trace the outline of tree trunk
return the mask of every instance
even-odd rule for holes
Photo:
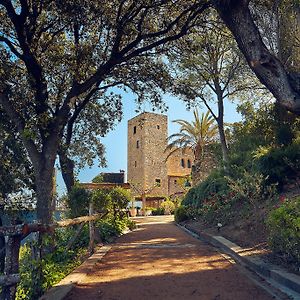
[[[227,170],[228,158],[228,148],[225,134],[224,127],[224,108],[223,93],[220,86],[215,87],[218,91],[217,95],[218,103],[218,116],[216,119],[216,121],[218,125],[219,136],[221,145],[222,153],[222,157],[225,171]]]
[[[196,186],[201,180],[201,161],[195,159],[194,164],[192,167],[192,180],[193,186]]]
[[[59,160],[61,168],[62,176],[67,189],[68,193],[70,192],[75,183],[74,168],[74,164],[73,160],[71,160],[63,150],[60,150],[59,153]]]
[[[17,274],[19,273],[19,254],[20,244],[22,239],[22,235],[17,235],[13,236],[9,236],[6,245],[6,254],[4,275],[8,275]],[[1,299],[6,300],[11,300],[15,299],[15,296],[17,287],[16,283],[12,285],[3,287],[2,290]]]
[[[300,37],[300,10],[294,7],[299,4],[292,3],[295,1],[285,1],[277,4],[278,32],[278,41],[279,43],[278,48],[279,52],[279,56],[281,60],[289,72],[299,73],[300,69],[300,49],[299,45]]]
[[[52,177],[54,168],[47,167],[39,171],[35,171],[36,194],[37,200],[37,220],[44,224],[48,224],[52,223],[53,213],[53,182]]]
[[[245,57],[250,67],[254,72],[258,78],[270,91],[281,105],[285,107],[289,110],[299,115],[300,113],[300,78],[299,74],[290,74],[283,65],[267,48],[263,41],[259,31],[254,21],[249,8],[249,0],[242,0],[238,1],[230,0],[215,0],[214,3],[216,9],[224,22],[233,34],[238,45]]]
[[[224,126],[223,121],[220,123],[218,122],[219,135],[221,144],[222,153],[222,157],[224,165],[224,169],[226,170],[227,169],[228,159],[228,149],[227,145],[226,138],[224,130]]]

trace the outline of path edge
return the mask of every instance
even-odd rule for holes
[[[102,260],[105,255],[109,252],[112,247],[112,243],[121,236],[133,232],[130,230],[126,230],[116,237],[108,244],[102,246],[96,250],[96,252],[89,257],[80,265],[58,283],[52,287],[41,296],[38,300],[63,300],[77,284],[85,279],[85,278],[91,271],[95,265]]]
[[[300,299],[300,276],[290,273],[283,269],[278,266],[266,262],[256,257],[247,257],[240,254],[246,251],[241,247],[225,238],[221,236],[214,236],[210,234],[204,232],[200,232],[187,225],[184,226],[180,224],[175,223],[178,227],[194,237],[213,246],[222,250],[237,262],[243,266],[253,271],[260,276],[266,279],[272,285],[276,284],[275,288],[281,289],[284,293],[291,292],[292,296],[296,299]]]

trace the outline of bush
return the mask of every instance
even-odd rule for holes
[[[84,216],[88,214],[88,210],[90,198],[90,193],[86,190],[78,186],[74,186],[71,191],[68,195],[67,200],[67,204],[70,209],[70,217],[72,218],[80,216]]]
[[[106,189],[97,189],[92,192],[91,201],[92,201],[94,205],[94,209],[97,211],[104,211],[108,210],[108,211],[112,209],[112,200],[110,194],[110,190]]]
[[[175,209],[175,205],[172,201],[168,200],[165,201],[161,203],[161,207],[164,211],[164,214],[168,215],[173,214]]]
[[[37,272],[36,272],[38,265],[37,261],[33,260],[30,243],[27,243],[20,248],[20,274],[21,280],[17,287],[16,300],[29,300],[38,299],[40,291],[39,288],[41,283],[42,290],[45,291],[62,279],[81,263],[87,252],[85,249],[81,248],[76,249],[76,251],[72,250],[66,250],[65,245],[66,239],[62,235],[58,235],[57,246],[55,251],[44,256],[41,262],[43,270],[43,282],[37,282]]]
[[[288,182],[299,174],[300,170],[300,144],[295,143],[288,146],[279,148],[273,149],[259,159],[257,163],[260,172],[266,177],[268,177],[268,183],[278,183],[279,188],[282,188],[283,185]]]
[[[153,216],[158,215],[164,215],[164,209],[160,207],[161,208],[156,208],[152,210],[152,214]]]
[[[257,173],[250,173],[244,170],[243,176],[238,179],[234,180],[230,178],[227,178],[229,187],[233,193],[236,200],[239,200],[244,202],[248,202],[255,210],[259,208],[259,203],[264,201],[273,197],[275,193],[275,187],[266,185],[264,175]]]
[[[229,188],[228,187],[228,180],[224,176],[223,172],[215,171],[208,176],[205,180],[195,187],[190,189],[181,203],[186,206],[193,206],[198,208],[202,207],[205,200],[209,199],[212,195],[219,194],[221,195],[228,192]]]
[[[267,225],[269,230],[269,242],[270,246],[274,253],[281,255],[287,262],[295,264],[296,270],[300,267],[300,202],[300,198],[290,201],[285,202],[282,206],[272,211],[269,216],[267,221]]]
[[[183,206],[181,206],[176,209],[175,210],[174,214],[175,222],[179,223],[187,220],[190,219],[190,215],[187,207]]]

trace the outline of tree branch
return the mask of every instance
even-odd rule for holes
[[[253,20],[249,7],[249,0],[243,0],[237,1],[229,0],[214,0],[214,5],[224,22],[233,34],[238,45],[245,57],[250,67],[254,72],[258,78],[271,92],[280,104],[289,110],[299,115],[300,115],[300,95],[299,80],[295,82],[289,73],[275,56],[271,54],[264,43],[257,27]]]
[[[4,42],[9,48],[12,52],[14,54],[19,58],[23,60],[23,55],[17,51],[17,50],[9,39],[3,36],[0,36],[0,42]]]
[[[38,159],[39,155],[39,153],[33,141],[22,133],[24,133],[25,126],[25,122],[23,118],[15,109],[11,103],[11,102],[8,95],[9,91],[7,86],[3,85],[1,86],[0,87],[0,104],[3,108],[7,115],[12,119],[18,130],[25,146],[28,152],[34,157]]]

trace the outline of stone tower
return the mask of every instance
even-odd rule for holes
[[[153,195],[160,196],[166,196],[168,193],[168,181],[165,149],[167,145],[167,136],[168,132],[167,117],[166,115],[144,112],[128,121],[128,182],[136,188],[132,189],[134,194],[137,196],[143,192]]]

